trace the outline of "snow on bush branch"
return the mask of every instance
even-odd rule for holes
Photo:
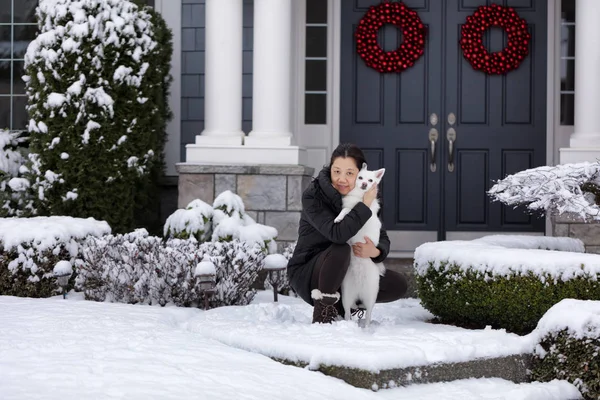
[[[522,171],[498,181],[488,192],[492,199],[512,206],[525,205],[530,211],[541,211],[551,214],[559,214],[568,213],[576,215],[585,220],[600,219],[600,163],[583,162],[585,163],[568,164],[553,166],[544,166]]]

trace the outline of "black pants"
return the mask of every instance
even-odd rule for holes
[[[347,244],[333,244],[321,253],[317,259],[313,272],[311,283],[311,290],[318,289],[323,293],[334,294],[332,293],[341,292],[340,288],[349,266],[352,248]],[[377,297],[376,302],[380,303],[391,302],[399,299],[403,297],[407,290],[407,281],[402,275],[392,270],[386,269],[385,275],[380,277],[379,290]]]

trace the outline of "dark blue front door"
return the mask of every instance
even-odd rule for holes
[[[528,23],[531,36],[530,53],[518,69],[501,76],[492,76],[473,69],[463,56],[459,43],[462,23],[481,5],[491,5],[487,0],[405,0],[404,4],[417,12],[427,28],[426,51],[414,66],[400,73],[382,74],[366,66],[356,53],[354,32],[358,23],[370,6],[379,4],[380,0],[343,0],[342,17],[340,140],[353,142],[364,148],[371,168],[386,167],[383,187],[384,223],[388,231],[413,232],[426,242],[428,232],[438,239],[466,237],[491,232],[528,232],[543,231],[545,220],[490,202],[486,192],[495,180],[517,171],[545,164],[546,112],[546,98],[547,0],[498,0],[497,4],[513,7]],[[395,49],[402,40],[401,32],[393,26],[384,26],[380,32],[380,43],[385,50]],[[488,30],[484,37],[489,51],[499,51],[506,45],[507,36],[500,28]]]

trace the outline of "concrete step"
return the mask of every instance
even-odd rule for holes
[[[471,361],[456,363],[436,364],[394,369],[382,370],[378,373],[352,368],[340,366],[321,366],[316,370],[326,375],[340,379],[353,386],[361,388],[376,390],[399,386],[407,386],[413,384],[422,384],[442,382],[473,378],[499,378],[518,383],[530,382],[528,372],[531,368],[532,356],[528,354],[522,354],[496,358],[480,359]],[[309,364],[281,359],[273,359],[285,364],[305,368]]]

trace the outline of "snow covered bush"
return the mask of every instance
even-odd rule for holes
[[[179,209],[169,216],[166,221],[164,226],[163,233],[165,237],[170,238],[188,239],[193,237],[200,242],[204,242],[211,239],[212,235],[212,225],[213,208],[208,204],[198,199],[189,203],[185,209]]]
[[[28,170],[25,165],[25,161],[21,149],[27,140],[21,132],[13,132],[6,130],[0,130],[0,217],[25,216],[30,216],[35,214],[35,210],[33,207],[33,200],[30,190],[30,184],[27,176]]]
[[[82,243],[87,236],[100,236],[110,233],[110,228],[106,222],[90,219],[82,219],[67,217],[35,217],[33,218],[0,218],[0,295],[8,295],[26,297],[48,297],[61,292],[56,283],[56,278],[53,273],[55,265],[60,261],[68,261],[75,266],[82,258]]]
[[[532,379],[538,381],[565,380],[575,385],[587,400],[600,399],[600,302],[565,299],[552,307],[542,318],[533,334],[537,339],[538,344],[534,352],[534,361],[532,371]]]
[[[212,206],[198,199],[191,202],[184,210],[180,209],[167,218],[163,231],[165,237],[172,237],[185,239],[193,236],[200,242],[209,241],[225,241],[238,240],[250,243],[258,243],[267,251],[272,253],[277,250],[276,239],[278,233],[276,228],[257,223],[247,214],[241,197],[228,190],[218,195],[215,199]]]
[[[205,257],[216,266],[216,293],[211,297],[210,306],[239,305],[249,304],[256,292],[250,288],[263,264],[265,255],[257,244],[248,244],[236,240],[229,242],[207,242],[199,245],[195,239],[170,239],[166,241],[159,237],[150,236],[144,229],[123,235],[110,235],[100,238],[91,237],[84,243],[83,262],[80,266],[76,283],[76,287],[84,292],[86,300],[165,305],[170,303],[180,306],[197,306],[201,298],[197,279],[194,275],[195,268]]]
[[[31,170],[34,176],[31,184],[38,196],[38,209],[43,214],[91,217],[108,221],[114,231],[123,232],[131,230],[134,224],[137,203],[145,204],[154,168],[161,169],[162,149],[165,139],[165,116],[169,114],[165,101],[165,83],[169,82],[164,49],[157,43],[157,30],[153,22],[157,17],[128,0],[40,0],[36,13],[40,33],[30,44],[25,55],[26,87],[30,119],[28,129],[31,136]]]
[[[550,214],[559,214],[567,213],[575,215],[585,220],[600,219],[600,163],[585,163],[568,164],[553,166],[543,166],[522,171],[498,181],[488,192],[492,199],[512,206],[525,205],[529,211],[540,211]]]
[[[566,298],[587,299],[600,299],[600,255],[583,253],[583,244],[579,239],[529,236],[489,236],[484,238],[471,241],[448,241],[428,243],[419,246],[415,252],[415,265],[418,294],[424,307],[438,317],[442,322],[469,326],[502,328],[521,334],[532,331],[544,313],[561,300]]]

